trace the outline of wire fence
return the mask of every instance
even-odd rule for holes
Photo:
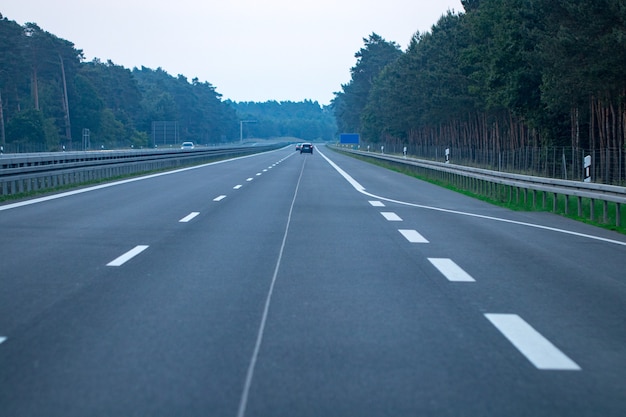
[[[424,145],[406,145],[399,142],[375,143],[361,143],[358,147],[362,150],[395,154],[430,160],[483,168],[498,171],[551,178],[581,181],[588,179],[589,182],[626,186],[626,150],[610,148],[592,151],[578,148],[566,147],[529,147],[505,151],[497,151],[479,150],[470,147],[464,148],[448,148],[440,146]]]

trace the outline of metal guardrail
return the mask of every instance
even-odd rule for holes
[[[98,151],[3,155],[0,159],[0,196],[12,195],[56,188],[68,185],[104,180],[117,177],[202,163],[224,157],[233,157],[247,155],[272,150],[285,146],[285,143],[260,146],[246,146],[215,148],[197,148],[193,150],[164,149],[117,151]]]
[[[595,221],[595,201],[603,201],[603,207],[602,222],[608,223],[608,202],[615,203],[615,212],[616,226],[621,227],[621,206],[626,204],[626,187],[556,179],[515,174],[412,158],[372,152],[358,151],[334,146],[333,148],[340,151],[385,161],[394,164],[412,167],[430,178],[442,180],[464,189],[487,195],[494,195],[495,191],[492,186],[496,184],[507,186],[509,190],[509,199],[513,200],[513,190],[519,202],[519,191],[523,192],[524,202],[528,197],[528,191],[532,192],[533,206],[537,204],[537,192],[542,192],[542,203],[545,208],[548,194],[552,194],[553,212],[557,211],[558,195],[565,196],[565,214],[569,213],[570,197],[576,197],[578,205],[578,216],[583,217],[583,199],[589,199],[590,218]]]

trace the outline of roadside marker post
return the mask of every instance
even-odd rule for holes
[[[591,182],[591,157],[592,156],[588,155],[584,157],[584,182]]]

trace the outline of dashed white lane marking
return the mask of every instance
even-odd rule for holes
[[[242,186],[240,183],[238,186],[237,184],[234,188],[233,186],[233,189],[237,190],[243,187]]]
[[[381,216],[382,215],[389,221],[402,221],[402,219],[396,214],[392,212],[381,212]]]
[[[139,254],[145,250],[150,246],[147,245],[139,245],[122,255],[107,264],[107,266],[120,266]]]
[[[129,183],[146,180],[167,175],[170,175],[182,172],[199,169],[210,166],[227,163],[244,159],[253,158],[262,154],[251,154],[253,155],[248,155],[209,163],[185,168],[128,179],[113,182],[61,193],[48,196],[0,206],[0,211],[3,211],[39,203],[84,193]],[[270,152],[276,152],[279,150],[269,151]]]
[[[475,282],[475,279],[466,272],[450,259],[444,258],[427,258],[449,281],[458,282]]]
[[[263,174],[259,172],[259,173],[256,174],[256,176],[260,176]]]
[[[267,169],[263,169],[263,172],[267,172],[268,170]]]
[[[369,201],[370,205],[374,207],[385,207],[384,203],[383,203],[380,201]]]
[[[0,337],[0,344],[7,340],[7,338],[5,337]]]
[[[556,347],[548,340],[520,317],[514,314],[485,314],[486,318],[538,369],[545,370],[582,370],[579,366]]]
[[[218,202],[224,199],[225,197],[226,199],[226,195],[221,195],[213,199],[213,201]]]
[[[321,152],[318,153],[347,181],[360,193],[368,197],[382,200],[402,205],[436,211],[446,213],[465,216],[512,224],[544,230],[571,235],[619,245],[626,246],[626,241],[620,241],[613,239],[605,238],[598,236],[592,235],[536,224],[495,217],[472,213],[412,203],[384,197],[367,192],[364,187]]]
[[[251,177],[249,178],[247,178],[246,181],[248,182],[253,181],[253,178]]]
[[[199,212],[192,212],[178,221],[182,223],[187,223],[200,214]]]
[[[429,241],[425,238],[418,232],[415,230],[403,229],[399,229],[399,232],[411,243],[429,243]]]

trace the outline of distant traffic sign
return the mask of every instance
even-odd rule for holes
[[[359,144],[360,136],[358,133],[343,133],[341,134],[340,135],[340,143],[343,144]]]

